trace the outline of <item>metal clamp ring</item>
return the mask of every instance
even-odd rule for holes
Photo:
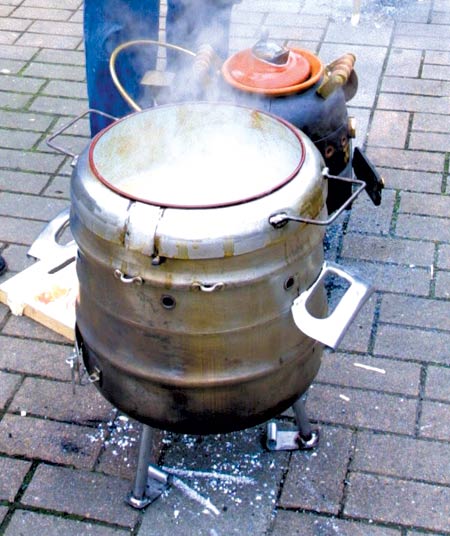
[[[121,271],[121,270],[117,269],[114,272],[114,276],[115,278],[120,280],[122,283],[127,284],[131,284],[142,285],[143,281],[142,277],[138,276],[129,276],[125,274]]]
[[[225,285],[223,282],[221,282],[210,284],[206,284],[198,282],[193,282],[191,286],[192,286],[193,289],[198,290],[209,293],[223,289]]]

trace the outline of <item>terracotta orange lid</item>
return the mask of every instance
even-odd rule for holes
[[[243,91],[271,95],[284,95],[302,91],[315,84],[323,74],[324,67],[319,58],[310,52],[302,49],[292,48],[289,52],[286,62],[281,64],[275,64],[255,56],[252,49],[246,49],[235,54],[225,61],[222,67],[222,75],[227,82],[234,87]]]

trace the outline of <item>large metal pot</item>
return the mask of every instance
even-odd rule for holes
[[[245,428],[264,421],[286,409],[308,388],[319,369],[323,342],[334,347],[371,290],[337,268],[323,267],[323,239],[326,222],[326,170],[319,152],[305,135],[283,120],[253,109],[224,104],[186,103],[149,109],[121,119],[99,134],[77,159],[71,186],[71,229],[79,249],[77,264],[80,291],[76,309],[77,339],[88,373],[105,397],[124,412],[151,426],[186,433],[219,433]],[[350,280],[350,289],[331,317],[325,320],[327,305],[322,279],[331,269]]]

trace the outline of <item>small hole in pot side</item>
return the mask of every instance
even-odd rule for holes
[[[295,280],[293,276],[289,276],[284,283],[284,289],[287,290],[291,289],[294,285],[295,284]]]
[[[176,302],[175,298],[169,295],[163,295],[161,298],[161,302],[162,306],[166,309],[171,309],[175,308],[176,304]]]

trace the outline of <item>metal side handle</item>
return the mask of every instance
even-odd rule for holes
[[[332,348],[336,349],[354,318],[375,289],[358,276],[347,271],[335,263],[325,262],[319,276],[310,288],[302,293],[295,299],[291,308],[295,324],[303,333]],[[312,316],[307,309],[309,299],[310,299],[329,274],[334,274],[346,280],[350,285],[332,313],[327,317],[322,319]]]
[[[28,256],[33,257],[39,260],[43,260],[51,258],[53,255],[67,251],[73,246],[74,242],[73,240],[64,245],[59,243],[58,241],[66,228],[68,227],[70,218],[70,207],[68,207],[62,211],[52,220],[48,223],[35,240],[30,247],[27,253]]]
[[[64,125],[56,131],[49,137],[46,140],[47,145],[58,152],[63,154],[72,158],[72,162],[71,164],[73,167],[76,163],[78,155],[67,149],[55,143],[54,140],[61,135],[72,126],[80,120],[86,116],[92,114],[97,114],[115,121],[119,119],[116,117],[96,109],[89,109],[84,112],[72,120],[68,123]]]

